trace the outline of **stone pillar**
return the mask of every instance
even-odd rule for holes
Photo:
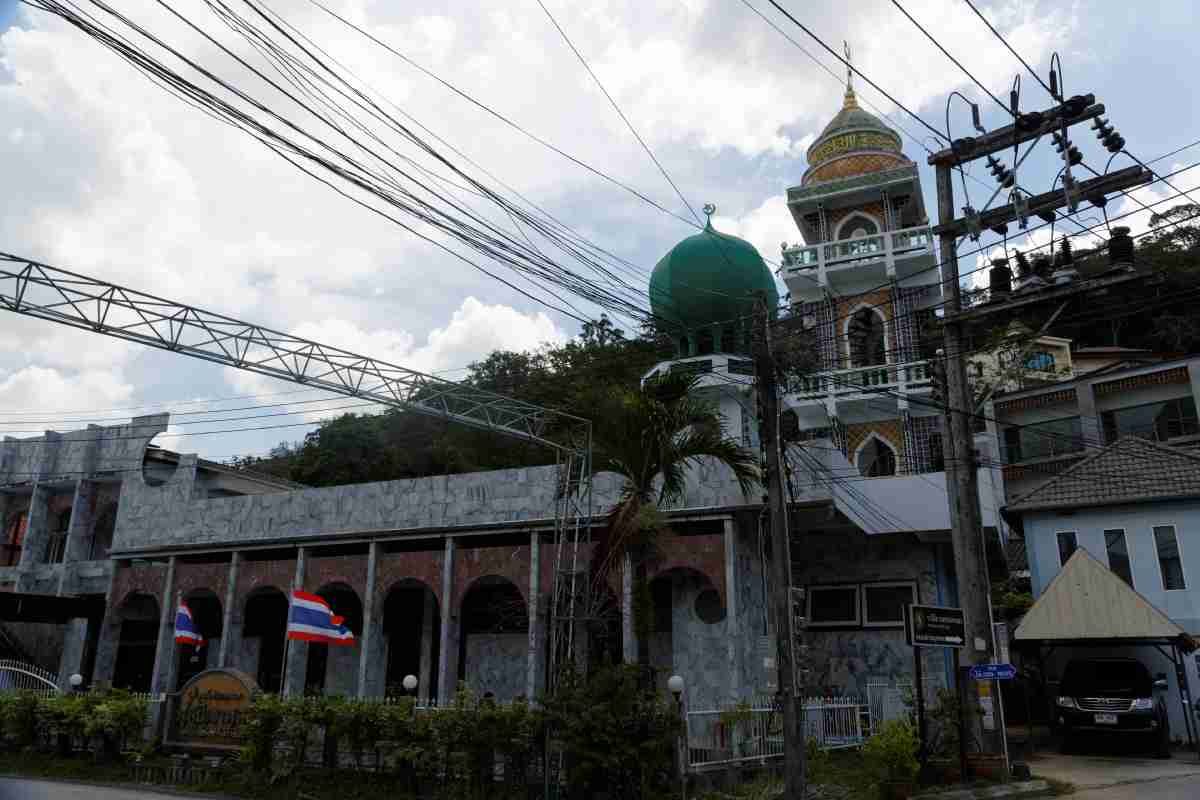
[[[368,696],[368,680],[370,660],[374,648],[380,646],[381,633],[379,622],[376,618],[376,578],[378,542],[373,540],[369,545],[367,571],[363,602],[363,627],[358,672],[357,696],[361,698]]]
[[[91,480],[81,479],[77,481],[72,501],[71,512],[64,549],[63,566],[60,572],[57,594],[62,595],[71,584],[72,563],[87,560],[89,555],[93,525],[94,510],[93,505],[96,492],[96,484]]]
[[[243,620],[242,615],[235,610],[238,599],[236,590],[241,558],[241,551],[234,551],[231,556],[231,560],[227,574],[227,584],[223,609],[222,632],[216,666],[220,668],[229,668],[231,655],[238,652]]]
[[[737,555],[736,528],[733,518],[723,519],[724,536],[726,621],[727,663],[729,674],[729,700],[739,701],[742,695],[741,652],[746,644],[738,601],[738,588],[736,576]]]
[[[438,673],[438,699],[441,704],[448,704],[453,698],[457,688],[455,676],[452,671],[457,667],[457,659],[452,656],[452,649],[457,649],[457,631],[452,631],[457,614],[453,608],[453,585],[454,563],[456,544],[453,538],[447,537],[445,541],[442,571],[442,618],[441,623]]]
[[[306,642],[289,640],[285,644],[285,654],[283,692],[284,696],[298,696],[303,694],[305,688],[308,650],[308,646]],[[296,564],[292,586],[293,590],[302,589],[305,577],[307,548],[299,547],[297,551]],[[289,594],[289,605],[291,599]]]
[[[154,665],[151,682],[150,693],[154,695],[174,689],[174,679],[177,667],[176,648],[174,640],[175,585],[176,556],[171,556],[168,560],[166,575],[164,579],[160,604],[160,621]]]
[[[430,589],[425,588],[422,597],[422,623],[420,643],[420,656],[417,694],[419,698],[429,699],[435,697],[431,691],[434,677],[432,653],[433,645],[434,615],[434,595]],[[400,646],[398,642],[393,645]]]
[[[634,664],[638,661],[637,642],[635,636],[633,613],[633,569],[631,556],[627,551],[623,557],[621,573],[621,619],[622,631],[623,659],[626,664]]]
[[[539,612],[541,595],[540,580],[540,532],[534,531],[530,533],[529,582],[529,590],[527,606],[528,612],[528,646],[525,697],[531,701],[537,696],[540,686],[539,678],[543,661],[543,634]]]
[[[100,623],[101,627],[96,646],[96,652],[91,679],[92,685],[103,682],[111,683],[115,668],[116,651],[119,641],[120,621],[116,613],[115,605],[120,598],[114,598],[114,587],[117,570],[120,569],[120,562],[115,562],[110,572],[106,594],[104,615]]]
[[[1081,382],[1076,385],[1077,405],[1081,429],[1081,437],[1086,447],[1100,447],[1104,446],[1103,430],[1099,414],[1096,409],[1094,386],[1093,382]]]
[[[65,629],[62,653],[60,659],[58,675],[58,686],[61,691],[66,692],[71,690],[69,679],[71,675],[78,673],[82,674],[83,660],[87,643],[89,628],[89,620],[76,618],[71,620],[66,624]]]
[[[48,538],[49,521],[48,492],[43,488],[35,484],[31,494],[26,526],[18,568],[17,591],[32,591],[34,581],[34,570],[37,565],[44,563]]]

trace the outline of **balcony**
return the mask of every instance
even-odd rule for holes
[[[928,269],[934,265],[933,237],[926,225],[856,238],[808,246],[784,247],[780,274],[795,298],[811,294],[816,286],[852,292],[859,284],[895,279],[906,285],[925,285],[940,281],[939,269]]]
[[[902,391],[928,387],[931,381],[926,360],[901,364],[878,365],[798,376],[788,382],[788,393],[795,395],[797,399],[822,399],[828,396],[840,396],[861,394],[890,389]]]

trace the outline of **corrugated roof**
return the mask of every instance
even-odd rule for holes
[[[1013,635],[1018,640],[1037,641],[1083,639],[1109,640],[1114,639],[1171,639],[1187,635],[1182,628],[1083,548],[1079,548],[1027,613]]]
[[[1072,465],[1014,500],[1007,508],[1007,512],[1020,512],[1045,509],[1102,506],[1169,498],[1200,497],[1200,455],[1167,445],[1132,436],[1127,436]]]

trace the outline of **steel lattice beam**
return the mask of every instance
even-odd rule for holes
[[[590,421],[354,353],[26,259],[0,252],[0,309],[82,329],[347,396],[366,399],[508,435],[558,450],[581,454],[590,444]]]

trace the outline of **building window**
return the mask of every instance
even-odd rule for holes
[[[1003,429],[1005,463],[1014,463],[1036,458],[1048,457],[1082,451],[1084,447],[1079,417],[1069,417],[1040,423],[1007,427]]]
[[[860,625],[860,615],[859,602],[860,594],[858,585],[847,586],[810,586],[807,592],[809,625],[818,627],[855,626]]]
[[[1075,531],[1061,531],[1056,534],[1060,562],[1060,566],[1064,566],[1077,549],[1077,539]]]
[[[886,347],[884,331],[884,318],[873,308],[861,308],[852,315],[847,326],[847,334],[851,363],[852,367],[863,367],[886,364]]]
[[[874,221],[861,214],[854,214],[847,218],[839,228],[838,240],[855,239],[878,233],[878,227]]]
[[[916,584],[912,582],[897,582],[895,583],[867,584],[862,586],[863,627],[903,627],[905,607],[916,602]]]
[[[1124,529],[1112,529],[1104,531],[1105,543],[1110,569],[1127,583],[1130,587],[1134,587],[1126,538]]]
[[[892,448],[876,436],[872,436],[864,446],[859,450],[856,461],[860,474],[866,477],[879,477],[896,475],[896,456]]]
[[[9,516],[4,538],[4,551],[0,560],[0,565],[10,567],[19,565],[27,524],[27,512],[20,512]]]
[[[1123,436],[1136,436],[1161,441],[1176,437],[1200,434],[1200,426],[1194,401],[1190,396],[1145,405],[1105,412],[1101,415],[1106,443],[1110,443]]]
[[[1155,526],[1153,530],[1158,560],[1160,568],[1164,590],[1170,591],[1186,589],[1186,585],[1175,527],[1171,525],[1165,526]]]
[[[1044,351],[1038,351],[1029,355],[1026,359],[1024,366],[1025,370],[1049,372],[1054,370],[1055,363],[1053,355]]]

